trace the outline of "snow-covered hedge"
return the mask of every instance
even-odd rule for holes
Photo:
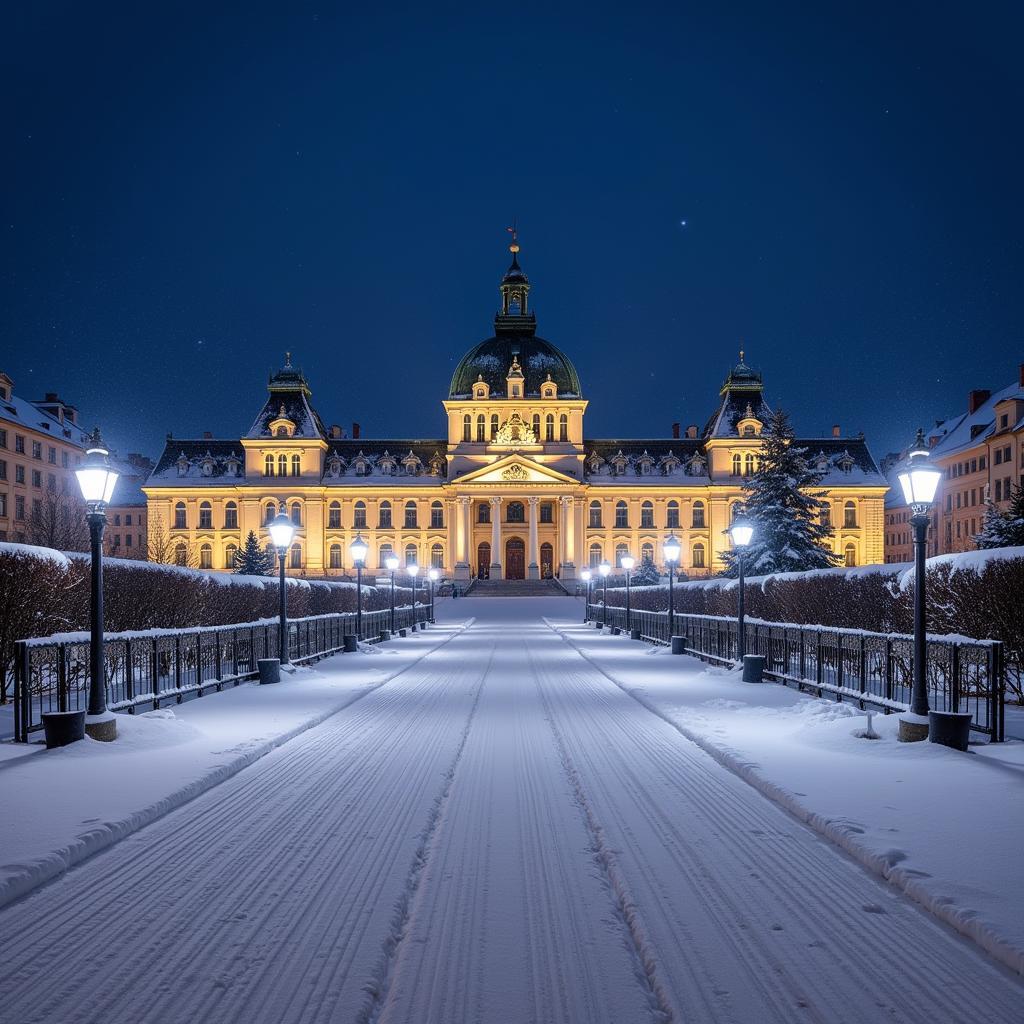
[[[252,621],[277,614],[278,584],[276,577],[239,576],[107,557],[104,562],[104,604],[106,627],[114,631],[218,625]],[[15,544],[0,544],[0,703],[9,699],[14,640],[89,628],[89,556]],[[295,617],[356,610],[355,583],[288,579],[289,613]],[[363,606],[367,611],[390,606],[389,589],[363,584]],[[406,587],[400,594],[405,604],[412,593]]]
[[[914,567],[905,563],[778,574],[746,580],[745,603],[747,614],[765,620],[905,633],[913,631]],[[1024,702],[1024,546],[939,556],[927,561],[928,632],[1001,640],[1006,644],[1008,698]],[[679,613],[735,615],[737,580],[716,578],[675,584],[675,608]],[[668,584],[632,590],[631,605],[637,609],[668,610]],[[608,605],[624,605],[625,589],[608,588]]]

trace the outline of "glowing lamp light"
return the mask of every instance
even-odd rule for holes
[[[611,570],[611,564],[606,560],[599,565],[598,570],[601,577],[606,578],[610,574]]]
[[[585,583],[589,583],[592,578],[592,573],[590,569],[583,569],[581,572],[581,577]]]
[[[670,563],[674,563],[678,562],[681,552],[681,545],[677,538],[673,535],[669,535],[664,542],[663,549],[665,560]]]
[[[89,506],[99,511],[110,502],[119,474],[109,466],[109,451],[102,441],[97,427],[90,438],[86,452],[86,457],[81,467],[75,471],[83,498]]]
[[[357,535],[350,545],[350,554],[355,564],[362,566],[365,562],[369,550],[369,546],[361,536],[361,533]]]
[[[406,570],[408,574],[411,578],[415,579],[418,574],[419,570],[419,565],[414,563],[406,566]]]
[[[628,572],[634,568],[635,564],[635,560],[633,556],[627,554],[620,557],[620,566]]]
[[[439,577],[439,573],[437,569],[432,567],[429,570],[427,574],[428,578],[431,582],[436,582]]]
[[[728,531],[732,539],[734,546],[741,548],[746,547],[751,541],[753,533],[753,525],[740,513],[734,520]]]
[[[942,474],[928,460],[928,450],[924,440],[923,431],[919,430],[905,468],[899,472],[898,477],[906,502],[918,513],[922,512],[933,502]]]
[[[275,548],[280,552],[284,552],[289,548],[295,532],[295,527],[287,513],[282,502],[279,512],[270,523],[268,528]]]
[[[394,572],[399,568],[400,562],[399,558],[392,554],[386,558],[385,563],[386,567],[389,571]]]

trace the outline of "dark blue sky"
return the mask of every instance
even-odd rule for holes
[[[3,367],[26,398],[56,389],[123,449],[158,454],[165,433],[238,437],[261,406],[267,372],[291,349],[311,380],[315,403],[327,422],[361,421],[366,436],[440,436],[449,375],[463,351],[490,333],[512,217],[517,217],[540,333],[571,355],[590,399],[589,436],[665,436],[673,421],[704,423],[740,343],[765,375],[770,400],[789,409],[803,434],[864,430],[877,456],[910,438],[914,426],[961,410],[969,387],[1008,384],[1024,354],[1022,159],[1020,5],[752,5],[428,5],[227,13],[196,7],[37,5],[4,24],[1,317]]]

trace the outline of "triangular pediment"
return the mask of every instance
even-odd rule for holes
[[[579,481],[546,465],[542,465],[519,454],[513,453],[485,466],[472,470],[453,481],[456,485],[467,484],[495,484],[505,486],[519,484],[565,484],[578,485]]]

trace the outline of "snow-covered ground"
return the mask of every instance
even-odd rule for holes
[[[6,971],[1,1021],[263,1022],[332,1021],[433,1024],[862,1021],[1017,1021],[1024,996],[1022,980],[800,822],[687,737],[669,719],[699,714],[711,736],[717,715],[743,717],[729,704],[739,683],[695,664],[578,627],[576,601],[486,598],[444,602],[440,616],[476,620],[455,635],[440,626],[414,643],[448,642],[391,677],[338,684],[336,711],[216,786],[0,912],[0,948]],[[151,758],[168,773],[204,732],[206,771],[213,733],[198,718],[237,697],[231,692],[192,703],[172,720],[142,716],[126,729],[189,729],[177,746],[128,742],[116,750],[88,742],[0,769],[4,823],[15,820],[8,802],[15,788],[34,792],[17,810],[44,825],[48,796],[74,786],[78,830],[103,820],[103,788],[141,771]],[[842,730],[801,739],[791,717],[848,730],[854,723],[778,687],[757,688],[759,731],[779,725],[782,747],[806,751],[805,776],[825,775],[830,745],[845,746]],[[921,745],[896,751],[889,739],[874,742],[864,761],[887,761],[889,783],[912,781],[924,801],[978,759]],[[324,662],[280,692],[363,671],[349,655]],[[222,761],[253,742],[236,733],[218,746]],[[992,822],[983,833],[962,832],[960,849],[989,842]],[[1007,902],[1021,899],[1013,870],[1002,877]],[[915,859],[912,817],[898,843]],[[856,772],[843,785],[868,794],[872,783]],[[0,863],[15,861],[6,830],[0,837]],[[264,729],[258,706],[246,718],[250,735]],[[917,763],[932,764],[935,778],[921,788]],[[633,696],[635,670],[654,680]],[[892,803],[884,786],[874,800]]]

